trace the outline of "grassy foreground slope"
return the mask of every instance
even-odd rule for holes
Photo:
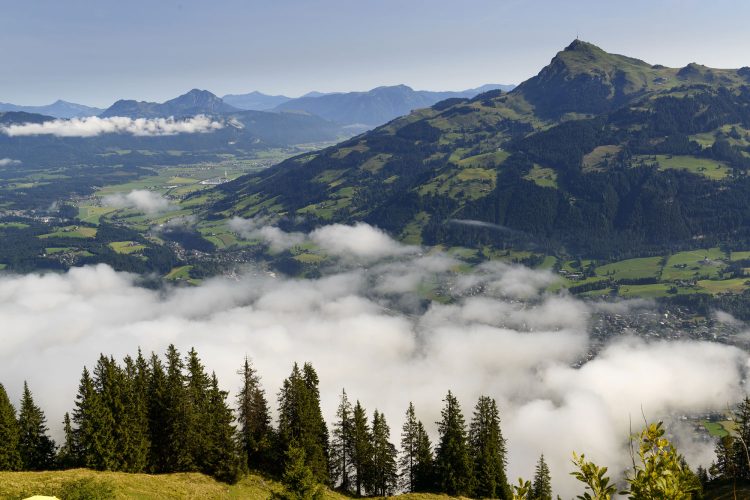
[[[41,472],[0,472],[0,500],[22,499],[35,495],[56,496],[62,500],[66,500],[63,492],[77,489],[76,493],[80,494],[84,489],[88,492],[97,492],[101,497],[91,493],[75,498],[89,498],[95,500],[99,498],[153,500],[160,499],[199,499],[203,500],[224,499],[268,500],[275,492],[279,492],[283,489],[279,483],[251,473],[235,485],[227,485],[201,473],[180,473],[156,475],[115,472],[101,472],[84,469]],[[447,497],[443,495],[420,494],[405,494],[398,497],[404,500],[431,500]],[[325,489],[324,500],[343,500],[349,497]]]
[[[158,475],[121,473],[122,472],[98,472],[85,469],[76,469],[64,471],[36,472],[0,472],[0,499],[20,499],[35,495],[57,496],[63,500],[65,489],[74,489],[77,485],[79,490],[97,491],[105,497],[117,499],[218,499],[232,498],[253,499],[268,499],[274,492],[281,491],[280,484],[263,478],[257,475],[249,475],[235,485],[228,485],[203,474],[195,473],[181,473]],[[325,498],[330,499],[344,498],[337,494],[327,491]]]

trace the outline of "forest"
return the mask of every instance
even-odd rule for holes
[[[91,372],[84,366],[72,410],[63,420],[64,438],[59,446],[50,438],[46,418],[25,382],[18,412],[0,383],[0,471],[33,471],[87,468],[95,470],[150,473],[203,472],[229,484],[237,481],[250,470],[281,481],[286,490],[279,497],[291,499],[320,498],[324,486],[354,497],[389,496],[403,492],[426,492],[477,498],[544,500],[553,499],[552,480],[543,454],[528,480],[510,481],[506,474],[506,442],[501,429],[500,409],[492,397],[480,396],[468,422],[459,402],[451,391],[447,391],[437,426],[438,440],[433,444],[412,403],[406,409],[398,448],[392,443],[390,426],[377,408],[370,414],[360,400],[354,400],[342,389],[335,419],[329,427],[321,412],[318,374],[310,363],[295,364],[276,396],[278,421],[273,425],[269,400],[251,360],[246,357],[237,372],[241,380],[233,406],[228,401],[228,393],[221,389],[215,373],[209,374],[194,348],[184,356],[171,344],[162,358],[153,353],[147,358],[139,349],[136,357],[126,356],[122,363],[101,354]],[[718,486],[750,483],[750,462],[746,443],[750,442],[750,398],[743,399],[730,414],[735,431],[716,441],[716,459],[710,468],[692,471],[666,435],[662,423],[646,423],[642,431],[629,437],[634,466],[618,481],[603,467],[572,451],[573,476],[581,482],[582,499],[608,499],[618,492],[633,498],[699,498]]]

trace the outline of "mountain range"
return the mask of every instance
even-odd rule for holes
[[[291,98],[284,96],[271,96],[256,92],[240,95],[229,95],[222,97],[225,102],[241,109],[285,111],[301,111],[320,116],[331,121],[345,125],[355,125],[376,126],[408,113],[414,109],[428,107],[440,101],[450,98],[470,98],[486,91],[500,89],[507,91],[514,89],[513,85],[488,84],[477,88],[460,91],[417,91],[405,85],[383,86],[362,92],[345,92],[329,93],[311,92],[299,98]]]
[[[308,229],[324,223],[364,221],[380,226],[406,242],[500,248],[520,245],[609,258],[613,256],[658,254],[665,249],[724,243],[750,244],[750,109],[750,69],[713,69],[693,63],[682,68],[670,68],[607,52],[587,42],[576,40],[554,57],[548,66],[507,94],[495,89],[472,98],[452,98],[409,114],[331,148],[293,158],[263,172],[239,178],[218,188],[223,197],[209,210],[214,216],[272,216],[286,229]]]
[[[60,100],[58,100],[51,104],[40,106],[24,106],[7,103],[0,103],[0,112],[23,112],[50,116],[56,118],[73,118],[99,115],[103,111],[102,109]]]
[[[223,114],[240,110],[228,104],[211,92],[204,90],[194,89],[178,97],[161,103],[130,100],[119,100],[100,114],[101,117],[123,116],[133,118],[183,117],[201,114]]]

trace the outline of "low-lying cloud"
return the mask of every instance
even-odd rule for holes
[[[11,166],[15,166],[21,164],[21,161],[9,158],[0,158],[0,167]]]
[[[172,208],[169,200],[157,193],[146,190],[134,190],[126,194],[124,193],[118,193],[102,197],[102,204],[118,208],[127,208],[134,209],[149,215],[152,215],[168,211]]]
[[[295,246],[308,242],[315,244],[329,255],[346,259],[351,259],[370,262],[389,257],[402,256],[419,251],[417,247],[403,245],[396,241],[383,231],[377,228],[364,223],[357,223],[353,225],[335,224],[324,226],[313,231],[308,235],[298,232],[286,232],[274,226],[267,225],[265,219],[246,219],[235,217],[230,222],[230,228],[244,238],[249,239],[259,239],[265,242],[275,251],[290,249]]]
[[[93,137],[104,134],[129,134],[135,136],[165,136],[181,134],[206,133],[223,128],[223,124],[203,115],[198,115],[187,119],[177,120],[171,117],[167,118],[145,118],[113,117],[104,118],[96,117],[89,117],[66,119],[59,119],[38,123],[14,124],[0,127],[0,132],[12,137],[48,135],[59,137]]]
[[[349,244],[349,248],[367,264],[312,280],[272,278],[260,272],[235,281],[216,278],[196,287],[156,291],[139,287],[137,276],[116,272],[104,265],[73,269],[66,274],[0,276],[0,379],[16,402],[26,378],[58,436],[63,413],[72,408],[82,365],[92,366],[101,352],[119,357],[134,353],[137,347],[161,353],[172,342],[184,353],[194,345],[208,368],[216,371],[224,388],[232,391],[240,384],[236,371],[246,353],[254,360],[271,403],[294,361],[311,361],[319,372],[324,416],[332,423],[341,388],[371,411],[377,408],[386,413],[396,444],[404,413],[411,400],[435,441],[442,400],[449,388],[458,396],[468,422],[479,394],[497,398],[509,451],[509,478],[530,477],[541,452],[550,464],[555,492],[569,498],[583,489],[569,476],[571,451],[584,452],[616,474],[627,467],[627,441],[631,417],[637,429],[643,412],[651,420],[724,409],[744,395],[749,356],[738,348],[716,343],[649,341],[621,335],[606,343],[591,361],[588,328],[599,307],[565,295],[550,295],[543,291],[554,276],[513,265],[489,263],[470,273],[458,269],[458,262],[447,254],[417,254],[371,232],[374,228],[333,226],[308,235],[298,233],[302,241],[315,241],[332,253],[341,246],[339,238],[363,237],[382,250],[374,253]],[[697,439],[689,427],[670,426],[692,466],[710,460],[713,443]],[[635,313],[649,305],[639,302],[611,306],[619,313]],[[455,299],[450,304],[424,303],[424,293]],[[245,226],[260,235],[264,228]],[[276,228],[275,236],[290,237]]]

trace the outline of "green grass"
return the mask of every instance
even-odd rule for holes
[[[471,156],[455,161],[456,164],[462,167],[489,168],[494,168],[502,164],[510,155],[507,151],[497,151],[495,152],[487,153]]]
[[[556,171],[550,168],[546,168],[534,163],[532,168],[524,178],[533,182],[539,186],[544,187],[557,189],[558,187]]]
[[[733,425],[732,421],[712,422],[707,421],[703,420],[702,424],[712,437],[723,437],[729,435]]]
[[[98,472],[82,469],[48,472],[0,472],[0,498],[23,498],[33,495],[60,495],[65,485],[82,480],[92,480],[112,488],[112,499],[129,499],[148,500],[155,499],[233,499],[266,500],[276,492],[282,491],[281,484],[253,474],[247,476],[235,485],[227,485],[199,473],[185,473],[156,475],[109,472]],[[325,490],[324,499],[345,499],[340,494]]]
[[[74,238],[87,239],[96,237],[97,229],[89,227],[68,226],[58,229],[57,231],[39,236],[40,239],[55,238]]]
[[[730,260],[733,261],[743,260],[750,259],[750,251],[732,251],[730,255]]]
[[[173,268],[165,277],[165,279],[172,280],[186,280],[190,279],[189,273],[193,266],[181,266]]]
[[[702,280],[697,282],[697,286],[706,291],[714,295],[722,293],[738,294],[750,287],[746,284],[750,282],[749,278],[735,278],[737,279],[719,280]]]
[[[667,296],[671,285],[662,283],[656,283],[658,284],[640,285],[622,285],[619,289],[619,295],[628,298],[654,298]]]
[[[662,280],[666,281],[681,280],[690,280],[702,277],[708,278],[717,277],[724,264],[718,260],[726,258],[724,253],[718,248],[711,248],[677,253],[670,256],[667,261],[662,272]]]
[[[659,170],[667,170],[671,169],[687,171],[697,175],[701,175],[712,180],[721,180],[726,178],[730,173],[730,168],[723,162],[705,158],[700,158],[692,156],[666,155],[648,155],[644,156],[636,156],[635,161],[642,159],[648,164],[656,162]]]
[[[0,228],[7,228],[24,229],[29,227],[29,225],[27,224],[22,223],[18,222],[3,222],[5,223],[0,223]]]
[[[145,245],[140,244],[130,241],[120,241],[109,243],[109,247],[117,253],[124,254],[130,254],[142,251],[146,248]]]
[[[601,266],[596,269],[597,276],[611,276],[614,280],[627,279],[634,279],[658,277],[661,267],[662,257],[649,257],[641,258],[629,259]]]
[[[584,156],[582,162],[582,168],[584,172],[599,171],[605,166],[606,161],[614,158],[621,150],[621,146],[615,145],[604,145],[597,147],[591,152]]]
[[[327,258],[321,255],[310,253],[302,253],[293,257],[293,258],[299,262],[306,264],[317,264],[325,260]]]
[[[48,255],[53,255],[53,254],[69,252],[75,250],[73,247],[47,247],[49,248],[45,248],[45,253]]]

